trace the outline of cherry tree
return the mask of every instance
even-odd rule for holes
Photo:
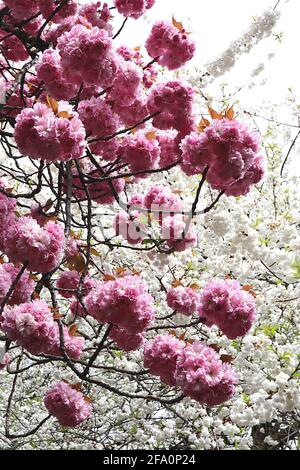
[[[156,3],[152,0],[115,0],[109,4],[101,2],[5,0],[0,7],[2,105],[1,112],[0,248],[1,252],[0,277],[0,367],[5,386],[0,402],[3,413],[4,446],[16,448],[50,448],[105,448],[163,447],[168,448],[243,448],[284,447],[293,444],[298,422],[299,324],[294,314],[299,296],[298,217],[299,203],[294,186],[282,177],[297,139],[293,140],[282,166],[280,136],[275,118],[266,131],[255,123],[255,114],[223,99],[215,109],[199,85],[205,78],[222,75],[222,67],[211,64],[204,73],[189,82],[178,77],[178,70],[195,56],[194,38],[177,19],[155,22],[143,47],[116,46],[130,18],[137,21]],[[251,48],[273,28],[277,15],[268,13],[262,21],[268,28],[255,27],[247,37]]]

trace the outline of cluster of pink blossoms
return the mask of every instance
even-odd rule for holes
[[[57,267],[63,259],[65,240],[64,232],[62,226],[50,220],[45,226],[41,227],[34,218],[22,216],[11,225],[7,229],[5,233],[4,247],[3,251],[13,263],[27,263],[28,270],[43,273],[48,273]]]
[[[175,165],[181,161],[181,151],[179,146],[180,142],[180,135],[178,139],[178,133],[174,130],[168,130],[170,131],[160,132],[157,136],[161,151],[160,154],[159,168],[163,169],[168,167],[172,165]]]
[[[120,121],[117,115],[113,112],[111,107],[108,102],[104,99],[100,97],[93,97],[89,99],[81,101],[78,108],[79,115],[85,127],[88,136],[95,138],[102,138],[110,136],[116,132],[120,125]]]
[[[166,299],[169,307],[186,316],[190,316],[197,311],[199,294],[194,290],[190,288],[186,288],[182,286],[179,286],[175,288],[173,287],[168,290]]]
[[[158,74],[157,67],[153,64],[146,64],[143,56],[140,51],[140,48],[133,49],[127,46],[123,45],[117,49],[117,53],[126,61],[133,61],[137,65],[141,67],[143,72],[143,84],[148,90],[153,84],[157,78]]]
[[[36,300],[35,301],[11,307],[9,306],[5,307],[1,319],[0,328],[7,336],[10,341],[15,341],[20,345],[33,354],[46,354],[54,356],[62,356],[61,347],[59,326],[54,320],[53,315],[48,306],[43,300]],[[66,354],[73,359],[78,359],[82,352],[84,341],[81,337],[70,336],[68,329],[63,326],[64,347]]]
[[[121,148],[122,157],[123,161],[129,165],[130,169],[133,173],[137,173],[142,172],[137,176],[142,177],[147,177],[147,173],[141,173],[145,170],[151,170],[156,168],[159,159],[160,151],[159,145],[156,140],[148,139],[141,131],[133,135],[127,136],[123,139],[122,143]]]
[[[146,330],[154,319],[153,298],[147,291],[146,286],[138,276],[127,276],[111,281],[98,283],[95,288],[85,297],[84,302],[87,311],[97,320],[102,323],[110,323],[119,328],[129,335],[138,335]],[[128,336],[128,341],[138,340],[138,338],[132,338]]]
[[[209,281],[200,294],[199,299],[199,304],[198,313],[200,317],[208,326],[217,325],[222,332],[230,339],[234,339],[238,337],[243,336],[247,333],[255,321],[256,311],[256,306],[254,297],[246,291],[242,289],[240,285],[237,281],[229,279],[225,280],[219,279],[214,279]]]
[[[223,119],[216,119],[200,134],[194,132],[184,138],[181,144],[182,152],[182,169],[186,174],[190,175],[202,173],[205,168],[209,168],[206,179],[211,186],[215,189],[223,191],[229,196],[236,196],[243,195],[248,193],[252,185],[258,183],[262,178],[264,174],[264,162],[262,157],[258,154],[259,148],[259,144],[257,135],[249,130],[244,124],[235,120]]]
[[[87,84],[94,84],[104,86],[102,77],[104,62],[107,58],[112,46],[112,40],[106,30],[95,27],[91,29],[79,24],[74,26],[71,30],[64,33],[58,38],[57,47],[61,57],[61,63],[70,82],[79,85],[83,82]]]
[[[56,282],[56,286],[59,291],[61,296],[65,298],[70,298],[75,297],[78,291],[80,283],[80,275],[76,270],[69,271],[67,270],[62,272]],[[82,294],[85,295],[95,286],[95,281],[86,275],[83,281],[82,286]]]
[[[154,5],[155,1],[156,0],[115,0],[115,6],[120,14],[121,14],[126,17],[130,17],[134,19],[138,19],[139,18],[145,13],[147,9],[149,9]]]
[[[153,341],[147,342],[144,349],[144,366],[149,369],[150,373],[160,377],[162,381],[168,385],[180,387],[185,395],[188,396],[202,404],[210,406],[218,405],[228,400],[234,395],[237,379],[232,369],[229,365],[223,363],[219,355],[210,347],[196,340],[193,344],[187,344],[170,334],[156,336]]]
[[[124,351],[128,352],[136,350],[140,348],[144,342],[144,337],[142,333],[132,334],[127,333],[126,330],[120,328],[115,326],[110,330],[109,336],[120,349]]]
[[[179,356],[176,364],[176,368],[174,376],[177,385],[180,386],[184,394],[201,403],[210,406],[220,405],[234,396],[237,379],[231,366],[222,362],[220,356],[210,347],[196,340],[193,344],[188,344],[183,350]]]
[[[16,62],[20,61],[24,61],[28,59],[29,55],[27,50],[21,41],[14,35],[10,36],[4,31],[0,29],[1,48],[1,52],[7,60],[15,61]]]
[[[190,39],[188,33],[183,29],[179,29],[174,26],[171,23],[163,21],[159,21],[154,24],[149,37],[145,45],[148,53],[152,58],[156,59],[159,64],[166,67],[170,70],[177,69],[181,67],[187,62],[193,58],[196,48],[195,42]]]
[[[82,392],[78,391],[67,383],[62,381],[52,385],[47,392],[44,399],[44,403],[49,413],[56,418],[61,426],[68,427],[76,427],[88,418],[92,412],[92,405],[84,396]]]
[[[183,137],[193,131],[195,126],[193,112],[194,92],[193,88],[186,86],[180,81],[171,81],[164,84],[160,83],[152,87],[148,99],[148,109],[150,114],[154,114],[153,121],[153,125],[157,128],[163,130],[174,129],[180,132],[181,136]]]
[[[157,335],[153,341],[146,342],[144,349],[144,365],[152,375],[159,376],[164,383],[171,386],[175,386],[176,382],[174,377],[175,373],[177,360],[181,352],[185,347],[185,342],[180,340],[174,336],[168,334],[164,335]]]
[[[7,304],[12,305],[18,305],[29,301],[34,288],[34,284],[29,273],[26,269],[16,284],[15,281],[21,269],[16,267],[11,263],[4,263],[0,265],[0,306],[10,291],[13,285],[14,286],[13,290],[7,301]]]
[[[67,161],[73,159],[77,159],[83,156],[86,145],[85,138],[85,129],[76,112],[70,110],[70,106],[68,103],[61,101],[56,114],[48,105],[38,103],[32,108],[26,108],[17,116],[16,121],[14,136],[20,152],[25,155],[35,159],[43,159],[51,162],[58,161]]]
[[[63,69],[61,65],[61,59],[60,55],[56,49],[46,49],[41,56],[39,61],[36,66],[37,78],[40,81],[44,83],[46,93],[54,98],[58,100],[68,100],[75,96],[77,92],[77,88],[75,84],[69,82],[66,77]]]
[[[60,8],[54,16],[52,16],[52,20],[54,23],[58,23],[67,18],[71,16],[76,15],[78,8],[77,2],[73,0],[69,0],[64,6]],[[55,0],[39,0],[39,9],[46,20],[51,14],[53,14],[58,5],[55,2]]]
[[[3,3],[12,10],[12,12],[15,18],[20,21],[33,16],[37,13],[38,13],[40,5],[39,6],[40,1],[32,0],[3,0]]]

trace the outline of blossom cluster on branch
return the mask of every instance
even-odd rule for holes
[[[0,361],[1,373],[18,377],[35,367],[49,371],[58,365],[53,383],[41,386],[46,410],[64,427],[85,426],[103,404],[93,399],[93,390],[97,388],[134,403],[141,400],[168,407],[190,399],[205,410],[225,403],[240,393],[241,376],[230,363],[234,358],[220,352],[221,348],[208,339],[217,334],[220,341],[243,341],[259,316],[254,288],[241,273],[212,272],[206,277],[203,267],[205,240],[201,240],[202,231],[210,230],[203,219],[197,226],[195,217],[208,215],[213,219],[221,197],[234,208],[239,196],[247,196],[264,177],[266,164],[258,133],[249,126],[226,104],[220,113],[209,107],[210,121],[203,117],[199,124],[195,88],[176,77],[164,78],[164,67],[173,72],[195,57],[195,42],[179,21],[158,21],[153,25],[143,48],[117,44],[116,40],[130,21],[137,20],[156,3],[152,0],[116,0],[110,4],[96,1],[83,5],[74,0],[54,1],[5,0],[0,4],[1,85],[5,91],[6,101],[0,105],[1,145],[6,157],[0,163],[0,330],[5,349]],[[191,265],[181,276],[174,274],[167,260],[187,260],[200,252],[203,259],[197,267],[200,283],[189,280]],[[11,428],[13,395],[16,388],[15,383],[6,411],[5,438],[15,438]],[[139,357],[139,370],[118,367],[118,357]],[[21,436],[35,434],[48,418],[43,418],[34,428],[21,431]],[[115,11],[124,17],[121,29],[116,28]],[[168,177],[187,187],[175,191]],[[217,231],[227,223],[216,218]],[[136,378],[131,390],[126,379]]]

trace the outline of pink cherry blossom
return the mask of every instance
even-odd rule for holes
[[[138,276],[126,276],[112,281],[100,283],[86,297],[84,301],[88,312],[101,323],[111,323],[123,329],[130,334],[136,334],[146,330],[154,319],[153,300],[152,296],[148,293],[145,285]]]
[[[200,133],[192,132],[183,139],[180,146],[182,151],[182,163],[181,167],[184,172],[189,176],[197,174],[202,173],[206,167],[210,164],[214,158],[214,155],[211,153],[205,133]]]
[[[39,10],[39,5],[38,5],[36,0],[3,0],[3,3],[11,9],[13,14],[16,19],[20,21],[31,17],[35,15]]]
[[[185,346],[184,342],[169,334],[158,335],[151,341],[146,342],[144,349],[144,367],[147,368],[152,375],[159,376],[163,383],[171,386],[175,386],[176,382],[174,375],[176,367],[176,362],[179,355]]]
[[[65,237],[62,226],[50,220],[44,227],[39,226],[36,220],[30,217],[20,217],[15,223],[7,228],[4,251],[11,261],[15,263],[27,263],[28,270],[43,273],[49,272],[56,268],[61,262],[63,257]]]
[[[248,194],[252,186],[258,183],[263,179],[265,172],[265,168],[266,164],[265,159],[260,155],[255,156],[252,164],[243,177],[238,180],[226,188],[225,193],[228,196],[240,196]]]
[[[109,94],[109,99],[115,103],[120,106],[126,106],[130,105],[138,98],[141,91],[141,83],[143,75],[142,69],[132,62],[122,61],[120,58],[118,70],[116,72],[113,83],[112,88]]]
[[[198,312],[201,319],[209,326],[213,324],[217,325],[226,336],[230,339],[234,339],[238,337],[243,336],[247,333],[255,321],[256,309],[255,300],[252,295],[242,289],[240,285],[237,281],[229,279],[224,280],[220,279],[213,279],[209,281],[200,294],[199,301],[199,307]]]
[[[61,426],[68,427],[75,427],[79,425],[84,421],[89,418],[92,412],[92,406],[90,402],[86,400],[82,393],[64,382],[57,382],[50,387],[44,398],[44,403],[49,413],[56,418]]]
[[[130,214],[126,212],[118,212],[114,219],[113,226],[117,236],[121,235],[125,239],[127,240],[129,244],[134,245],[138,244],[145,238],[145,234],[143,232],[145,228],[139,219],[140,213],[136,211],[131,211]]]
[[[138,19],[140,17],[145,13],[147,9],[151,8],[154,4],[156,0],[115,0],[115,5],[119,13],[127,17],[130,17],[134,19]]]
[[[183,29],[181,30],[177,28],[171,23],[164,21],[157,21],[153,26],[149,37],[146,42],[146,48],[148,53],[152,58],[157,59],[157,61],[160,65],[165,66],[170,70],[177,69],[181,67],[187,62],[193,58],[196,48],[195,42],[191,40],[189,34]]]
[[[1,42],[1,52],[7,60],[15,61],[15,62],[28,60],[29,54],[27,50],[23,44],[20,39],[13,35],[9,36],[6,31],[0,30],[0,39],[4,38]]]
[[[56,287],[59,291],[62,296],[66,298],[71,298],[77,295],[77,292],[79,288],[80,278],[80,274],[76,271],[69,271],[67,270],[62,272],[56,282]],[[94,287],[95,283],[88,275],[86,275],[82,284],[82,294],[86,295],[89,291],[91,289]]]
[[[20,152],[25,155],[35,159],[42,159],[50,161],[66,161],[72,159],[77,159],[83,156],[86,145],[84,127],[78,116],[77,112],[71,111],[69,105],[62,101],[59,104],[57,116],[47,105],[36,103],[32,109],[26,108],[17,116],[14,134],[15,139]]]
[[[150,113],[153,114],[158,113],[153,118],[153,125],[159,129],[166,130],[174,128],[180,132],[184,138],[184,136],[194,130],[193,101],[194,103],[194,90],[190,87],[185,85],[179,81],[171,81],[164,84],[160,83],[152,87],[148,99],[148,108]]]
[[[181,161],[182,156],[181,155],[181,150],[179,144],[179,134],[174,130],[172,131],[167,131],[158,133],[157,137],[159,144],[161,150],[160,155],[159,167],[163,169],[175,164]]]
[[[141,130],[135,134],[127,136],[123,139],[121,147],[122,157],[123,161],[128,164],[132,172],[141,172],[144,170],[151,170],[156,168],[160,153],[160,149],[157,140],[149,139]],[[145,173],[137,175],[141,177],[145,177],[147,175]]]
[[[54,326],[53,315],[45,302],[41,300],[36,300],[29,303],[24,303],[18,306],[10,307],[11,306],[5,307],[1,324],[1,329],[11,341],[17,341],[17,343],[33,354],[39,354],[45,351],[45,349],[48,344],[48,339],[51,335]]]
[[[46,89],[46,93],[54,98],[58,100],[68,100],[75,96],[78,88],[75,84],[68,82],[65,76],[64,71],[61,65],[61,59],[60,55],[56,49],[48,49],[43,52],[36,66],[37,76],[38,80],[43,81]]]
[[[141,333],[135,334],[129,334],[125,331],[115,326],[110,330],[109,337],[114,341],[118,348],[119,348],[127,352],[133,351],[139,349],[142,345],[144,341],[143,333],[142,335]]]
[[[51,22],[58,23],[62,20],[71,16],[76,15],[78,8],[77,2],[73,0],[69,0],[63,7],[59,9],[57,13],[53,17],[52,15]],[[54,11],[58,6],[55,2],[55,0],[38,0],[39,9],[46,20]]]
[[[176,384],[182,388],[183,393],[202,404],[213,406],[221,404],[229,399],[234,395],[237,379],[231,367],[227,364],[223,364],[218,354],[213,349],[201,342],[196,341],[192,344],[189,344],[183,349],[178,357],[176,364],[175,376]]]
[[[199,294],[194,290],[190,288],[186,288],[182,286],[177,286],[179,287],[173,288],[173,287],[168,290],[166,299],[169,307],[186,316],[191,316],[197,310]]]
[[[107,32],[103,29],[96,27],[90,29],[82,25],[74,25],[71,30],[64,33],[58,38],[57,47],[61,57],[61,62],[66,74],[70,81],[79,85],[83,82],[89,84],[97,84],[101,85],[102,80],[101,75],[103,68],[104,60],[107,58],[112,46],[112,41]]]
[[[118,129],[120,125],[120,121],[117,115],[113,111],[110,105],[102,98],[93,97],[88,100],[81,101],[78,108],[79,116],[85,127],[87,133],[90,137],[103,138],[108,137],[115,133]],[[108,142],[103,142],[104,147]]]
[[[160,225],[165,218],[182,212],[183,208],[183,204],[179,196],[173,193],[172,192],[169,187],[161,186],[152,186],[145,195],[144,200],[144,204],[146,208],[152,211],[154,219],[159,221]]]
[[[16,267],[11,263],[4,263],[0,265],[0,304],[2,303],[12,286],[14,285],[14,289],[8,299],[7,304],[12,305],[18,305],[22,303],[28,302],[33,291],[34,285],[33,281],[30,276],[27,270],[25,270],[18,282],[15,285],[15,280],[19,273],[21,268]]]

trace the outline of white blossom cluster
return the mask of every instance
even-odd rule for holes
[[[230,43],[227,49],[222,52],[220,56],[215,58],[208,62],[202,70],[197,70],[195,76],[191,78],[191,83],[195,85],[199,85],[199,76],[201,80],[201,87],[204,88],[211,83],[217,78],[221,77],[231,70],[233,69],[240,57],[244,54],[249,54],[253,48],[263,40],[271,35],[281,16],[279,10],[267,9],[259,16],[255,17],[249,27],[241,36]]]

